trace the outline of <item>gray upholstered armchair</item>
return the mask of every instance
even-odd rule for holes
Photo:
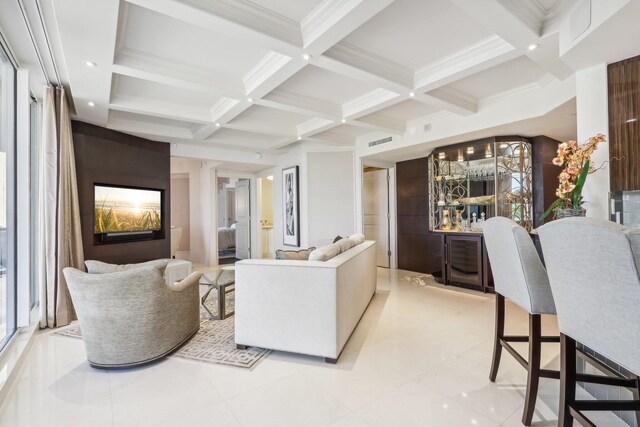
[[[160,260],[150,263],[125,266],[116,266],[87,260],[89,274],[73,268],[65,268],[64,272],[82,331],[89,363],[95,368],[118,368],[142,365],[166,356],[185,342],[198,330],[200,325],[198,284],[201,274],[193,273],[181,281],[167,286],[163,277],[168,260]]]

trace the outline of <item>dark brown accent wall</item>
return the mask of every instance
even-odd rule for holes
[[[640,165],[640,56],[608,65],[608,102],[609,118],[610,182],[610,191],[640,190],[640,173],[638,173],[638,165]]]
[[[557,198],[555,192],[558,185],[558,176],[563,169],[553,164],[552,161],[557,152],[557,148],[560,142],[552,138],[545,136],[537,136],[530,139],[532,143],[532,175],[533,197],[533,220],[534,228],[543,225],[544,223],[553,219],[553,215],[548,216],[545,221],[539,218],[544,212]]]
[[[443,236],[429,231],[428,202],[428,162],[426,157],[397,163],[396,168],[397,194],[398,268],[406,270],[431,274],[435,276],[440,276],[442,271],[442,240]]]
[[[85,259],[121,264],[141,262],[170,256],[170,147],[168,143],[157,142],[129,135],[78,121],[73,121],[72,125],[81,217],[81,221]],[[93,189],[94,183],[151,188],[164,190],[162,227],[164,231],[164,238],[155,240],[121,243],[99,244],[94,237],[93,229],[94,213],[94,198]]]

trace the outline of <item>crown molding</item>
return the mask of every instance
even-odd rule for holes
[[[361,0],[325,0],[308,15],[302,19],[300,25],[303,44],[307,45],[324,35],[334,24],[344,18],[352,10],[361,3]]]
[[[238,104],[239,100],[231,98],[223,97],[218,100],[210,110],[213,121],[217,121],[232,109]]]
[[[302,39],[298,23],[261,6],[248,1],[226,0],[125,0],[129,2],[208,29],[225,30],[239,38],[256,42],[268,49],[288,53],[301,48],[302,44]]]
[[[109,105],[109,109],[120,111],[174,120],[182,121],[190,123],[212,124],[212,119],[211,115],[208,111],[183,105],[176,109],[176,104],[163,102],[158,100],[135,96],[116,95],[111,101]]]
[[[342,112],[341,106],[330,102],[282,90],[275,89],[260,100],[256,101],[257,104],[285,111],[293,112],[306,115],[317,116],[327,119],[334,120],[340,120]]]
[[[266,55],[244,76],[243,81],[246,94],[250,94],[273,76],[285,66],[293,58],[273,51]]]
[[[493,35],[481,41],[456,52],[440,60],[419,69],[415,73],[414,87],[418,90],[423,91],[431,90],[449,83],[463,76],[470,75],[481,70],[505,61],[514,58],[518,55],[515,48],[510,44],[497,35]]]
[[[409,69],[402,66],[394,62],[348,43],[341,42],[325,52],[324,56],[349,65],[377,76],[385,80],[389,81],[405,90],[410,90],[413,86],[413,72]]]
[[[348,124],[359,127],[369,129],[385,132],[392,134],[403,134],[406,130],[406,123],[402,121],[391,118],[378,113],[372,113],[355,120],[349,121]]]
[[[352,116],[368,114],[369,110],[382,108],[381,106],[400,97],[400,95],[382,88],[378,88],[359,97],[347,102],[348,103],[343,104],[343,116],[346,118],[351,118]]]
[[[545,87],[553,82],[558,80],[551,73],[546,74],[538,80],[534,82],[493,95],[484,98],[479,101],[479,103],[484,105],[497,102],[516,95],[526,92],[539,89]]]
[[[317,133],[327,129],[328,127],[332,127],[335,122],[331,120],[316,117],[308,120],[302,123],[297,126],[297,130],[298,136],[307,136],[311,134]]]
[[[113,73],[196,91],[212,94],[222,94],[234,97],[240,97],[244,95],[244,85],[236,78],[230,75],[189,65],[179,62],[144,53],[140,51],[128,48],[123,48],[116,54],[112,68]]]

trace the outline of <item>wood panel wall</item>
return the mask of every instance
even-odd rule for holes
[[[443,235],[429,232],[428,203],[428,162],[426,157],[397,163],[396,167],[397,195],[397,220],[398,268],[406,270],[431,274],[435,276],[440,276],[442,272],[442,243]]]
[[[561,172],[563,168],[553,165],[552,161],[557,153],[557,147],[561,142],[546,136],[538,136],[530,138],[532,143],[532,174],[533,196],[533,219],[534,229],[553,219],[553,215],[550,215],[544,220],[539,219],[545,210],[557,199],[555,192],[558,186],[558,176]]]
[[[72,125],[81,217],[81,224],[85,259],[121,264],[141,262],[170,256],[170,146],[166,143],[157,142],[129,135],[78,121],[73,121]],[[95,241],[93,229],[94,223],[94,183],[110,184],[158,189],[164,190],[162,226],[164,233],[163,239],[134,242],[102,244]]]
[[[640,190],[640,174],[638,170],[640,166],[640,56],[608,65],[608,91],[610,167],[610,191]]]

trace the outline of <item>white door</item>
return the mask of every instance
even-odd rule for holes
[[[389,192],[388,169],[383,169],[364,172],[364,232],[366,240],[375,240],[377,243],[377,265],[380,267],[390,268],[389,217]]]
[[[235,216],[236,222],[236,258],[241,259],[245,259],[250,258],[250,180],[237,181],[236,186],[235,196],[236,208]]]

